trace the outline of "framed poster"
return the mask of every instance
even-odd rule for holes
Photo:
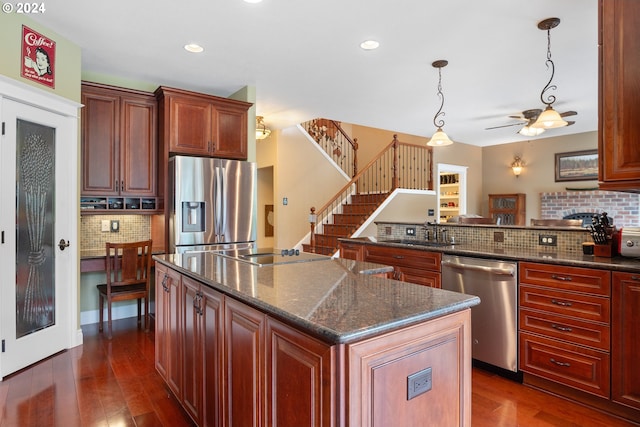
[[[598,180],[598,154],[597,150],[585,150],[555,154],[555,182],[570,181],[593,180]]]
[[[21,68],[21,76],[29,80],[37,82],[51,88],[55,88],[55,58],[56,42],[35,31],[24,25],[23,24],[22,29]]]

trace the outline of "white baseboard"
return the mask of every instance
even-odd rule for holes
[[[112,320],[127,318],[137,316],[137,304],[135,303],[113,307],[112,308]],[[99,322],[99,310],[94,310],[84,311],[80,313],[80,321],[81,325],[93,324]],[[107,322],[107,309],[104,307],[104,321]],[[150,302],[150,312],[154,312],[154,303]]]

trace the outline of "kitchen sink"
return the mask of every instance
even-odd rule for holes
[[[403,239],[394,239],[390,240],[382,240],[379,242],[386,243],[396,243],[410,245],[421,246],[434,247],[438,247],[451,246],[451,243],[434,241],[419,240]]]

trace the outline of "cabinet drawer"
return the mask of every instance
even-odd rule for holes
[[[519,299],[521,308],[531,308],[561,315],[574,317],[580,319],[599,322],[610,325],[610,301],[608,298],[570,292],[566,292],[554,289],[544,288],[534,286],[520,285],[519,290]]]
[[[521,332],[520,337],[520,369],[525,372],[539,376],[598,396],[608,398],[610,390],[610,356],[606,353],[589,349]]]
[[[536,333],[552,338],[563,340],[575,344],[593,347],[606,352],[610,352],[610,329],[608,325],[575,319],[526,309],[520,309],[519,326],[521,331]]]
[[[441,273],[427,270],[403,267],[397,267],[398,275],[394,278],[407,282],[435,288],[441,288]]]
[[[365,246],[365,261],[381,263],[381,264],[416,268],[436,271],[440,271],[441,254],[438,252],[432,252],[399,248],[394,248],[370,245]]]
[[[586,268],[550,265],[533,263],[521,262],[519,265],[519,271],[520,283],[523,283],[543,286],[606,296],[610,296],[611,282],[611,275],[609,271]]]

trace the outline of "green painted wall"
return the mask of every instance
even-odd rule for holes
[[[8,13],[0,13],[0,74],[41,89],[80,103],[81,59],[81,48],[56,33],[41,25],[24,14]],[[22,25],[26,25],[30,28],[40,33],[56,42],[55,75],[55,88],[51,89],[41,84],[31,81],[20,76],[20,68],[23,60],[21,50]]]

